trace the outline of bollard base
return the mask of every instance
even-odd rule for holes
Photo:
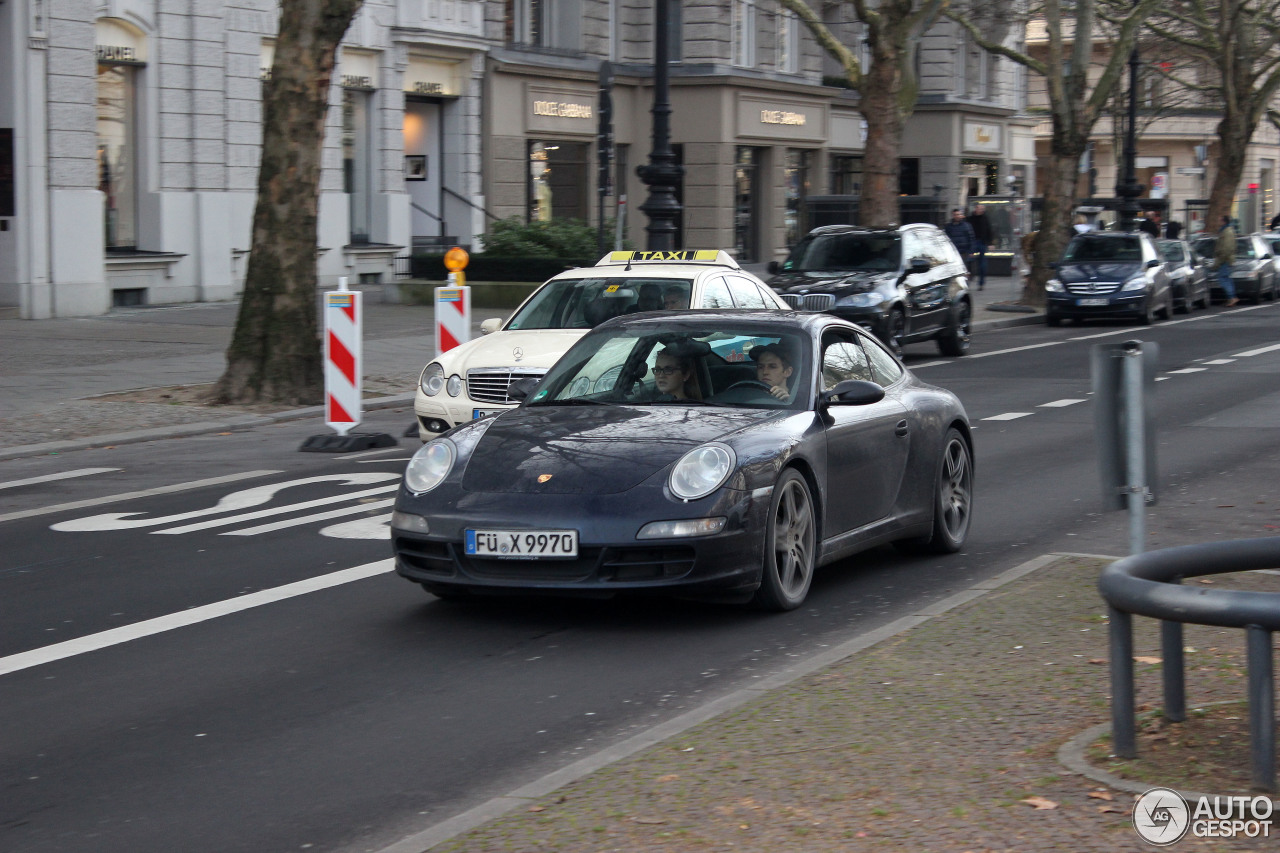
[[[348,453],[380,448],[398,446],[397,440],[389,434],[381,433],[350,433],[346,435],[317,435],[309,437],[299,448],[300,452]]]

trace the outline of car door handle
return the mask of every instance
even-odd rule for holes
[[[904,419],[904,420],[899,421],[895,428],[895,434],[898,436],[904,436],[908,434],[909,430],[908,422]]]

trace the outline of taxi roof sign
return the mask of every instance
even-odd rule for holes
[[[648,263],[705,263],[726,266],[737,269],[740,265],[724,250],[673,250],[671,251],[615,251],[605,255],[596,266],[606,265]]]

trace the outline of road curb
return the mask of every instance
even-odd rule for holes
[[[240,415],[222,420],[173,425],[84,438],[0,448],[0,461],[42,455],[49,455],[107,446],[114,446],[216,433],[245,431],[257,427],[276,423],[324,417],[324,406],[313,406],[264,415]],[[413,406],[414,392],[376,398],[364,402],[363,409],[367,411],[407,408]]]
[[[828,649],[747,687],[740,688],[613,745],[547,774],[506,794],[494,798],[381,849],[375,853],[422,853],[594,772],[684,732],[700,724],[911,629],[1064,558],[1079,556],[1065,553],[1049,553],[1034,558],[878,628]]]

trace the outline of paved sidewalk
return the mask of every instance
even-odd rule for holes
[[[107,441],[115,443],[254,426],[283,418],[320,417],[320,407],[284,412],[277,407],[206,407],[111,398],[129,390],[213,384],[221,375],[240,303],[228,302],[121,309],[100,317],[30,321],[0,315],[0,459],[45,452],[64,451]],[[434,306],[381,303],[378,289],[365,296],[364,382],[366,394],[381,395],[365,407],[410,406],[419,372],[434,354]],[[1016,299],[1015,283],[1007,278],[990,278],[984,291],[974,291],[974,332],[1041,321],[1041,315],[995,311],[991,306]],[[473,336],[484,319],[509,315],[511,310],[474,309]]]

